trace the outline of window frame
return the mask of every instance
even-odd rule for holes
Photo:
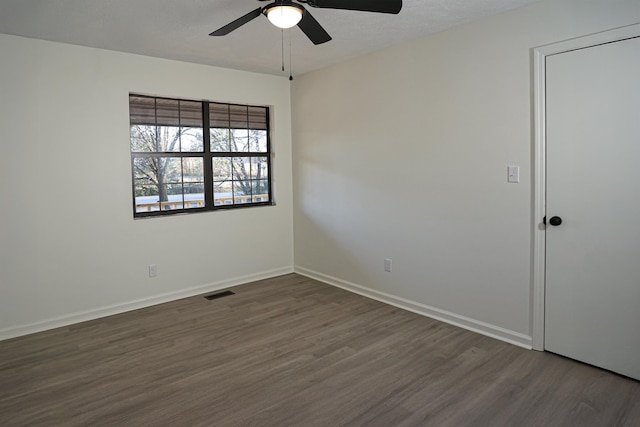
[[[206,100],[198,100],[157,96],[135,93],[129,93],[129,130],[130,138],[129,142],[131,159],[132,199],[134,219],[152,217],[194,213],[275,205],[273,193],[273,179],[271,139],[271,107],[245,104],[230,103]],[[203,151],[133,151],[131,131],[134,125],[132,121],[131,104],[132,97],[154,99],[154,117],[155,123],[146,126],[155,126],[157,132],[163,125],[158,123],[158,113],[157,100],[191,102],[201,103],[202,113],[202,129]],[[171,203],[158,201],[159,210],[138,211],[138,204],[136,198],[136,174],[135,161],[139,158],[177,158],[181,159],[188,158],[202,159],[203,165],[203,206],[184,208],[185,196],[184,187],[185,181],[180,181],[183,187],[182,202],[174,202],[182,204],[182,208],[162,209],[162,203]],[[211,151],[210,104],[226,105],[230,112],[232,107],[247,108],[247,131],[251,130],[249,126],[249,109],[265,109],[266,151],[251,151],[249,143],[246,151]],[[266,158],[267,177],[262,180],[267,181],[267,192],[268,200],[234,203],[235,191],[231,192],[232,204],[216,204],[214,193],[214,180],[213,161],[217,158]],[[230,119],[229,127],[217,127],[221,129],[236,130],[241,128],[232,128]],[[232,168],[230,180],[232,187],[235,180]]]

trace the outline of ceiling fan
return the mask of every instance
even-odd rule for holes
[[[402,7],[402,0],[296,0],[276,0],[266,6],[258,8],[209,34],[211,36],[223,36],[233,31],[263,14],[268,18],[271,23],[280,28],[290,28],[297,25],[310,40],[316,45],[330,41],[332,38],[302,4],[306,4],[311,7],[318,8],[360,11],[394,14],[398,14]]]

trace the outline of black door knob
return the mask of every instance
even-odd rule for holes
[[[563,223],[561,218],[557,216],[552,216],[549,221],[550,225],[554,226],[558,226]]]

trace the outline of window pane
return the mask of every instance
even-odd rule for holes
[[[181,151],[184,152],[202,152],[204,147],[202,125],[203,127],[202,112],[202,103],[193,101],[180,101],[180,127]]]
[[[231,173],[231,159],[227,157],[218,157],[212,159],[213,171],[213,180],[218,181],[230,180],[232,176]]]
[[[157,150],[156,143],[156,125],[132,125],[130,129],[131,147],[131,152],[152,152]]]
[[[179,118],[179,100],[156,98],[156,121],[157,125],[161,126],[165,126],[176,127],[180,125]]]
[[[157,184],[157,180],[156,165],[153,158],[134,158],[134,185],[142,185]]]
[[[159,210],[158,195],[159,193],[157,185],[135,185],[135,196],[136,212],[146,212],[157,211]]]
[[[202,103],[197,101],[180,101],[180,125],[183,127],[202,127],[203,123],[202,108]]]
[[[236,152],[247,152],[249,147],[248,134],[248,129],[231,129],[231,151]]]
[[[177,157],[160,157],[162,158],[151,159],[151,163],[155,165],[156,182],[160,184],[177,183],[182,182],[182,176],[181,159]]]
[[[267,132],[264,130],[249,130],[249,145],[250,143],[249,152],[267,152]]]
[[[197,208],[201,208],[205,206],[204,185],[204,177],[203,158],[200,157],[196,158],[183,158],[183,180],[184,202],[184,209]]]
[[[200,157],[189,157],[182,159],[183,177],[183,182],[204,182],[204,176],[203,159]]]
[[[163,186],[159,186],[160,190],[160,203],[163,211],[168,210],[182,209],[183,205],[182,184],[166,184]]]
[[[184,209],[193,208],[205,207],[204,184],[204,160],[202,157],[182,158],[183,170],[184,205]]]
[[[203,159],[199,157],[180,158],[176,157],[140,157],[134,159],[134,171],[136,206],[136,212],[146,212],[159,210],[161,206],[163,211],[175,209],[204,207],[204,178]],[[184,204],[183,199],[189,202]]]
[[[186,182],[183,184],[184,190],[184,194],[185,200],[204,200],[204,182]]]
[[[204,193],[204,183],[184,183],[184,208],[187,209],[197,208],[201,208],[205,206]]]
[[[209,103],[210,128],[229,128],[229,121],[230,123],[229,114],[229,105],[227,104]]]
[[[269,200],[268,182],[265,178],[265,180],[256,180],[252,181],[252,202],[268,202]]]
[[[249,124],[248,128],[253,129],[258,129],[267,130],[267,107],[255,107],[249,106],[248,109]]]
[[[157,198],[159,193],[157,185],[141,185],[136,187],[136,198],[140,198],[141,201],[148,202],[157,202]]]
[[[251,201],[252,185],[252,181],[233,181],[233,192],[234,204],[250,203]]]
[[[214,182],[214,203],[216,206],[220,205],[233,204],[233,196],[232,185],[231,181],[225,181],[221,182]]]
[[[229,118],[230,120],[229,127],[235,129],[248,129],[248,107],[241,105],[229,105]]]
[[[231,151],[230,146],[230,134],[229,129],[223,128],[210,128],[210,136],[211,152],[227,152]]]
[[[180,128],[177,126],[160,126],[157,128],[158,136],[158,152],[176,152],[180,151]]]
[[[250,179],[250,169],[251,165],[250,161],[251,157],[233,157],[233,163],[232,167],[233,175],[234,180],[245,180]]]
[[[172,200],[181,201],[182,199],[183,189],[182,184],[178,183],[179,184],[167,184],[166,186],[168,195],[170,200]]]
[[[149,125],[156,126],[155,115],[155,98],[142,96],[130,95],[130,122],[131,126],[136,125]]]
[[[268,175],[268,168],[267,157],[251,157],[251,178],[256,179],[265,179]]]
[[[181,173],[180,158],[165,158],[143,157],[134,159],[134,177],[136,185],[163,185],[169,183],[181,182]]]
[[[193,128],[181,127],[180,130],[181,134],[180,138],[181,142],[181,152],[201,152],[204,150],[203,133],[202,128]]]

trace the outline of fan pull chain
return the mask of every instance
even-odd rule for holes
[[[285,71],[284,56],[284,29],[281,29],[281,49],[282,69],[283,73]]]
[[[289,69],[290,73],[289,80],[291,81],[293,80],[292,73],[292,58],[291,37],[291,33],[290,29],[288,33],[289,39]]]

